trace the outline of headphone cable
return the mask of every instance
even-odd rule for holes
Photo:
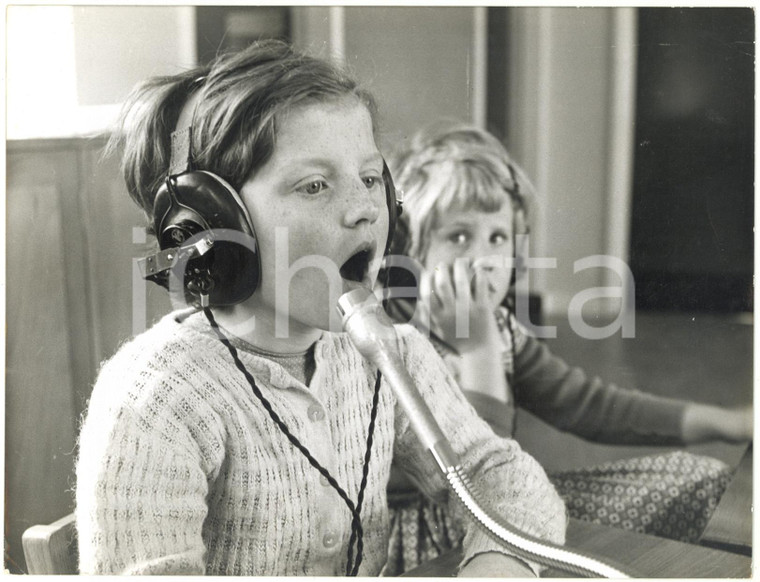
[[[240,359],[236,349],[222,331],[209,308],[205,307],[203,311],[219,339],[228,349],[237,367],[243,374],[247,380],[254,394],[259,400],[273,421],[288,439],[307,459],[311,465],[321,473],[344,501],[352,515],[352,530],[347,555],[346,575],[356,576],[362,560],[363,544],[363,529],[361,525],[360,513],[367,481],[373,434],[375,425],[381,380],[381,373],[377,371],[370,421],[368,429],[367,446],[365,454],[362,479],[356,506],[350,499],[347,494],[330,473],[313,456],[310,452],[287,427],[258,387],[254,379]],[[355,561],[352,566],[354,540],[357,545],[357,553]]]

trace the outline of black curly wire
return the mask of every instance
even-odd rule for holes
[[[516,342],[514,326],[512,319],[514,313],[515,307],[512,297],[509,297],[507,304],[508,311],[506,315],[506,325],[508,333],[510,337],[512,362],[511,371],[507,371],[507,381],[510,387],[514,390],[515,388],[514,382],[516,362],[516,347],[515,342]]]
[[[362,479],[357,500],[355,520],[357,520],[363,503],[365,489],[367,481],[373,436],[377,413],[381,375],[379,369],[376,378],[370,421],[368,431],[364,463]],[[352,559],[352,551],[354,540],[356,537],[357,549],[357,557],[353,568],[350,573],[351,576],[356,576],[362,560],[363,543],[363,539],[361,535],[356,535],[360,528],[355,528],[352,521],[352,533],[349,541],[348,554],[348,564],[350,564]]]
[[[254,394],[259,400],[273,421],[288,439],[307,459],[311,465],[321,473],[344,501],[352,515],[352,528],[347,555],[346,576],[356,576],[362,560],[363,542],[363,531],[360,514],[366,485],[378,403],[381,380],[381,372],[377,372],[370,422],[368,432],[362,479],[356,506],[350,499],[347,494],[330,473],[313,456],[310,452],[290,431],[273,408],[271,404],[261,392],[252,376],[245,367],[239,357],[236,349],[222,331],[209,308],[203,308],[204,313],[221,342],[227,347],[237,367],[243,374],[249,383]],[[357,553],[355,561],[352,566],[354,540],[357,545]]]

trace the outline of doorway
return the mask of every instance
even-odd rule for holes
[[[636,133],[631,224],[630,266],[636,281],[636,305],[638,309],[736,312],[752,310],[754,183],[754,14],[750,8],[643,8],[639,10]]]

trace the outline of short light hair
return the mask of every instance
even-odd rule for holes
[[[237,190],[268,161],[274,151],[277,124],[283,115],[294,108],[312,103],[333,102],[346,98],[354,99],[367,107],[376,131],[376,106],[373,97],[361,87],[351,74],[327,61],[301,53],[285,42],[274,40],[254,42],[242,51],[220,55],[211,63],[171,76],[154,77],[138,85],[127,99],[109,145],[109,151],[123,149],[122,170],[129,194],[145,212],[151,225],[154,198],[169,169],[171,138],[183,108],[192,96],[198,96],[193,115],[192,145],[194,168],[209,171],[223,178]]]
[[[534,196],[534,188],[524,171],[518,166],[498,139],[488,132],[475,126],[462,123],[443,122],[426,127],[414,134],[405,147],[391,154],[388,162],[396,187],[403,192],[404,208],[401,218],[404,228],[398,229],[400,240],[394,240],[394,252],[402,253],[423,262],[429,245],[430,235],[441,215],[450,211],[475,208],[488,212],[498,211],[505,202],[511,202],[515,216],[515,234],[526,234],[528,230],[527,220],[529,199]]]

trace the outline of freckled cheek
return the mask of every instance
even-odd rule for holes
[[[428,251],[425,263],[427,268],[433,268],[441,264],[453,264],[458,258],[467,255],[462,249],[453,248],[435,244]]]
[[[267,245],[267,249],[262,249],[262,265],[266,265],[265,269],[273,276],[277,273],[291,272],[291,278],[302,278],[313,269],[319,270],[328,268],[335,263],[328,250],[331,246],[328,239],[316,236],[312,233],[300,234],[296,230],[291,230],[289,238],[281,237],[275,241],[273,245]]]
[[[380,217],[374,226],[374,233],[378,246],[379,251],[382,252],[386,245],[390,234],[389,229],[389,218],[387,210],[384,210]]]
[[[304,266],[291,272],[287,284],[287,292],[289,299],[289,308],[291,317],[318,328],[327,329],[331,313],[335,310],[338,299],[343,292],[342,280],[336,267],[332,267],[332,260],[326,259],[330,264],[319,262],[312,266]],[[282,295],[282,289],[277,294]],[[313,251],[312,255],[319,251]]]
[[[337,230],[323,227],[319,217],[315,216],[313,220],[309,218],[297,221],[292,221],[286,226],[277,227],[277,235],[274,230],[261,239],[262,267],[269,283],[268,288],[275,293],[279,291],[272,286],[277,278],[281,284],[287,280],[291,294],[298,293],[300,288],[313,289],[325,285],[334,278],[339,277],[336,253],[339,246],[335,240]]]

